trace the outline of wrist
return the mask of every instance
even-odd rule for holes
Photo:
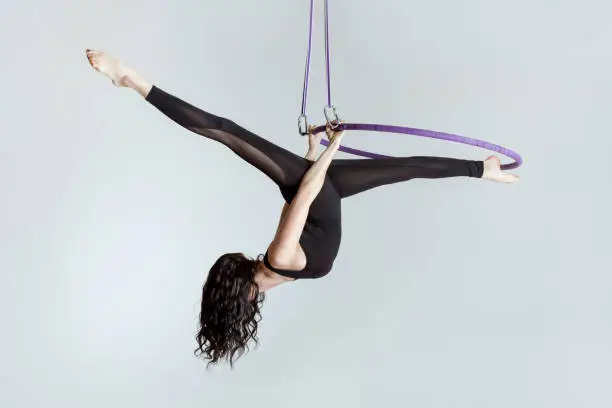
[[[337,138],[329,142],[329,147],[335,150],[337,150],[340,146],[340,142]]]
[[[316,155],[316,148],[314,148],[310,147],[305,156],[306,159],[311,161],[315,159]]]

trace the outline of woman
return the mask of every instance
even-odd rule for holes
[[[135,71],[103,51],[86,50],[89,62],[95,69],[110,78],[115,86],[132,88],[169,118],[185,128],[203,136],[222,143],[243,159],[264,173],[277,184],[286,202],[282,211],[276,233],[263,256],[253,260],[240,253],[228,253],[221,256],[212,267],[203,286],[196,354],[201,354],[213,364],[225,359],[231,364],[247,350],[250,339],[257,341],[257,328],[265,292],[281,284],[299,279],[323,278],[331,269],[339,249],[341,238],[341,199],[383,185],[420,178],[473,177],[508,183],[517,181],[519,177],[501,171],[499,159],[493,156],[484,161],[478,161],[433,157],[403,157],[399,158],[332,160],[345,133],[326,129],[330,144],[317,159],[316,155],[321,136],[309,134],[309,151],[304,159],[256,135],[225,118],[219,117],[199,109],[151,84]]]

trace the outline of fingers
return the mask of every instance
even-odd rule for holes
[[[316,140],[320,140],[322,137],[321,133],[315,133],[314,131],[316,128],[316,126],[312,125],[310,125],[308,129],[309,134],[309,138],[312,139]]]
[[[341,120],[339,122],[335,121],[333,121],[331,125],[329,122],[326,125],[326,133],[329,141],[331,142],[335,142],[339,143],[344,135],[345,131],[344,129],[340,130],[336,130],[332,128],[332,124],[336,125],[337,124],[344,124],[345,122]]]
[[[328,138],[332,136],[333,134],[333,132],[329,123],[326,123],[326,126],[325,131],[328,137]]]

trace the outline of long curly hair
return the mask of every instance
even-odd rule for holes
[[[199,317],[199,329],[196,335],[198,346],[194,351],[195,355],[209,361],[206,368],[224,359],[233,367],[235,361],[249,350],[248,342],[253,340],[256,346],[258,342],[257,331],[258,323],[261,319],[260,311],[266,294],[260,291],[254,279],[255,273],[263,255],[259,255],[255,260],[247,257],[241,253],[228,253],[221,256],[211,268],[202,289],[201,309]]]

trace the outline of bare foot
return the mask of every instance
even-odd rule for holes
[[[489,156],[484,162],[484,170],[482,178],[498,182],[507,183],[516,183],[520,178],[516,175],[504,172],[501,169],[501,160],[494,156]]]
[[[87,57],[92,67],[112,80],[113,84],[119,87],[124,87],[128,86],[127,79],[132,72],[132,70],[126,67],[117,59],[102,51],[92,50],[88,49],[86,52]]]
[[[127,67],[117,59],[104,52],[89,49],[85,52],[91,65],[99,72],[103,74],[112,80],[113,84],[119,87],[128,87],[136,91],[142,96],[146,98],[153,86],[153,85],[132,68]]]

